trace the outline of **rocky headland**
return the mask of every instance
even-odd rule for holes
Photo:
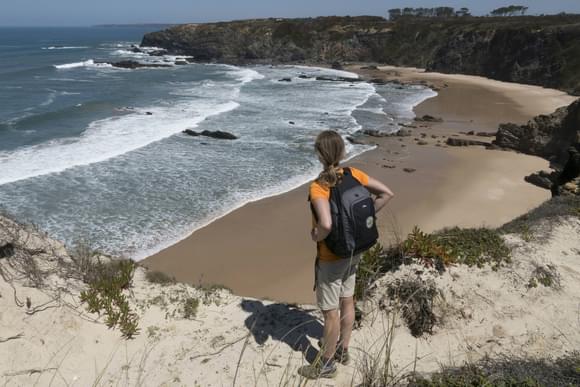
[[[394,22],[376,16],[352,17],[324,17],[305,19],[265,19],[175,26],[162,31],[147,34],[143,37],[142,46],[151,46],[163,48],[174,54],[192,56],[197,61],[241,64],[248,63],[289,63],[338,64],[346,62],[367,62],[424,68],[431,71],[485,76],[494,79],[557,88],[580,96],[580,72],[576,70],[580,64],[580,16],[575,15],[506,18],[478,17],[452,18],[402,18]]]
[[[511,149],[527,154],[539,156],[549,160],[555,172],[541,171],[526,178],[529,182],[552,190],[553,195],[565,194],[580,195],[580,99],[568,106],[560,108],[550,115],[540,115],[531,120],[526,125],[507,124],[500,125],[496,138],[493,142],[494,145],[504,148]]]

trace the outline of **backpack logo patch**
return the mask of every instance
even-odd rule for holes
[[[367,217],[366,222],[366,226],[368,229],[372,228],[372,227],[374,223],[374,218],[372,216],[368,216],[370,217]]]

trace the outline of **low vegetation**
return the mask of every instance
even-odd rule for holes
[[[528,288],[535,288],[539,285],[557,290],[561,290],[561,277],[555,266],[549,264],[545,265],[537,265],[533,271],[530,279],[528,283]]]
[[[485,228],[456,228],[446,229],[436,233],[435,237],[437,241],[451,257],[452,263],[473,266],[482,267],[487,264],[491,265],[495,269],[510,262],[510,251],[500,234],[497,230]]]
[[[520,234],[526,240],[537,239],[547,236],[551,231],[554,225],[558,223],[558,219],[564,217],[580,217],[580,196],[556,196],[545,202],[536,208],[521,216],[503,225],[497,230],[502,233],[509,233]],[[531,229],[532,224],[535,225],[533,233]]]
[[[433,328],[437,322],[437,318],[433,311],[433,307],[434,299],[439,293],[433,280],[424,280],[419,277],[411,278],[399,279],[389,284],[387,289],[387,293],[390,298],[396,301],[397,305],[400,310],[401,316],[410,330],[411,334],[415,337],[422,337],[425,333],[432,334]]]
[[[123,337],[129,339],[135,336],[139,331],[137,314],[132,311],[124,291],[130,287],[135,269],[135,263],[131,260],[114,260],[106,263],[96,262],[87,273],[88,273],[87,279],[88,289],[81,292],[80,298],[82,302],[86,304],[89,312],[105,316],[105,323],[110,328],[119,328]]]
[[[580,386],[580,352],[575,352],[558,359],[540,359],[500,358],[499,360],[485,359],[476,364],[469,364],[456,368],[446,368],[439,372],[434,374],[427,378],[423,377],[410,377],[408,385],[414,387],[461,387],[465,386],[532,387],[555,386]]]
[[[200,302],[198,298],[191,297],[187,297],[183,302],[183,317],[186,319],[192,319],[196,317],[198,309]]]
[[[160,271],[154,270],[148,270],[146,273],[146,278],[149,282],[157,284],[164,286],[170,285],[176,283],[175,278],[168,275],[167,274]]]
[[[364,254],[361,260],[357,274],[357,283],[355,293],[356,298],[362,300],[368,296],[371,285],[386,272],[397,270],[403,264],[417,263],[428,268],[433,268],[442,274],[449,265],[460,264],[481,267],[488,265],[495,269],[510,262],[510,251],[498,230],[482,228],[455,228],[445,229],[432,234],[426,233],[415,227],[405,240],[399,244],[386,249],[378,245]]]

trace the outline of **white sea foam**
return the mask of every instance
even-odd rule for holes
[[[95,63],[93,59],[90,59],[86,61],[70,63],[58,65],[53,66],[57,69],[69,69],[85,67],[92,68],[110,68],[114,67],[110,64],[106,63]]]
[[[46,100],[41,103],[40,102],[40,106],[47,106],[53,103],[57,96],[58,92],[56,90],[46,89],[49,91],[49,95],[47,96]]]
[[[157,107],[141,109],[137,112],[119,117],[113,117],[93,122],[79,138],[73,139],[56,140],[46,143],[28,147],[10,152],[0,152],[0,185],[37,176],[58,172],[80,165],[86,165],[103,161],[121,155],[195,126],[208,117],[230,111],[238,107],[238,103],[231,101],[223,103],[199,103],[192,107],[190,103],[182,103],[165,108]],[[146,111],[153,115],[145,115]]]
[[[242,84],[248,83],[254,80],[264,79],[264,75],[253,69],[247,68],[243,68],[231,65],[221,65],[226,68],[232,70],[232,71],[227,74],[232,76],[238,80],[242,82]]]
[[[68,50],[81,49],[85,49],[90,48],[87,46],[51,46],[47,47],[42,47],[42,50]]]
[[[359,75],[355,73],[342,70],[329,69],[329,68],[314,67],[306,66],[295,65],[293,66],[288,66],[294,68],[307,69],[311,71],[314,71],[324,73],[324,75],[331,76],[335,76],[349,78],[359,78]]]

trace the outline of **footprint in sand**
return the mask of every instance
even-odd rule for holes
[[[497,201],[502,199],[505,193],[505,190],[500,188],[492,188],[487,191],[487,197],[488,199]]]

